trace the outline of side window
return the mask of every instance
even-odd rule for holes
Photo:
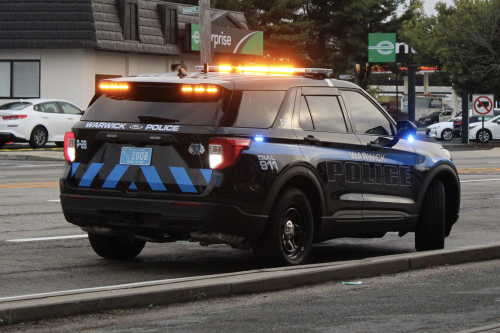
[[[300,113],[299,118],[300,126],[305,130],[310,130],[310,131],[314,130],[314,128],[308,105],[304,96],[302,96],[300,100]]]
[[[360,93],[355,91],[343,91],[342,93],[348,108],[357,133],[362,134],[394,135],[393,127],[390,122],[382,113],[370,100]]]
[[[54,102],[49,102],[45,103],[39,104],[39,108],[40,108],[42,112],[49,113],[60,113],[56,103]]]
[[[241,100],[235,125],[237,127],[262,128],[269,128],[273,123],[276,117],[286,92],[287,91],[243,91]]]
[[[347,128],[337,96],[306,96],[305,99],[311,115],[314,129],[315,131],[334,132],[339,132],[343,133],[347,132]],[[302,116],[302,109],[301,111],[301,118]],[[302,102],[301,104],[301,110],[302,108]]]
[[[74,106],[68,103],[63,102],[59,102],[59,104],[61,107],[61,108],[65,114],[75,114],[80,115],[82,114],[81,110]]]

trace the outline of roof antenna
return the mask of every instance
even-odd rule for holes
[[[209,73],[209,65],[208,63],[204,63],[203,73]]]

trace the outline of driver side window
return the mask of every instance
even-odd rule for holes
[[[394,127],[386,117],[369,99],[360,93],[355,91],[342,91],[344,99],[349,111],[357,134],[391,135],[395,135]]]

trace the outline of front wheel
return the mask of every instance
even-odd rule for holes
[[[442,131],[441,138],[445,141],[451,141],[453,138],[453,131],[450,129],[445,129]]]
[[[426,192],[420,213],[419,219],[415,233],[415,247],[417,251],[426,251],[442,249],[444,248],[445,238],[445,191],[444,186],[441,180],[436,179],[431,184]]]
[[[59,147],[64,147],[64,142],[55,142],[56,146]]]
[[[262,238],[253,244],[253,250],[264,267],[275,267],[305,264],[311,251],[313,237],[313,217],[311,208],[308,200],[302,191],[292,188],[284,191],[277,199],[273,207],[266,227]]]
[[[29,143],[32,148],[40,148],[44,147],[47,142],[48,136],[47,132],[42,126],[38,126],[33,129],[33,130],[31,134]]]
[[[477,135],[476,137],[478,142],[486,143],[490,141],[491,139],[491,133],[487,130],[480,129],[482,130],[478,131]]]
[[[103,258],[115,260],[129,260],[135,258],[143,249],[146,243],[147,242],[132,239],[115,237],[113,236],[89,233],[88,236],[91,246],[96,253]]]

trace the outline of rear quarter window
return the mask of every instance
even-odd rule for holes
[[[254,128],[269,128],[273,124],[285,95],[286,91],[243,91],[241,97],[241,102],[238,111],[238,115],[235,124],[236,127]]]

